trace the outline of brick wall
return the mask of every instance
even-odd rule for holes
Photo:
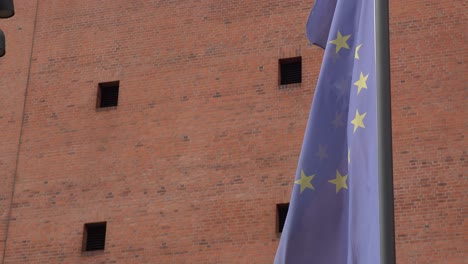
[[[11,213],[9,209],[11,204],[12,190],[16,170],[18,151],[19,138],[21,127],[26,87],[28,83],[28,71],[30,63],[31,52],[32,34],[34,26],[35,8],[35,1],[24,1],[16,6],[16,11],[18,15],[8,19],[2,19],[0,22],[0,27],[4,32],[6,36],[6,55],[0,59],[0,258],[3,259],[3,255],[6,235],[8,214]]]
[[[467,186],[466,173],[467,145],[464,138],[467,130],[467,120],[466,104],[467,92],[466,61],[468,50],[465,46],[466,36],[467,11],[462,1],[408,1],[404,4],[392,3],[391,29],[392,72],[394,165],[395,191],[396,243],[397,259],[399,263],[461,263],[466,259],[468,248],[464,239],[467,235],[465,220],[466,216]]]
[[[3,23],[9,43],[8,55],[0,60],[1,88],[7,87],[8,100],[2,94],[0,112],[2,147],[0,162],[2,179],[0,209],[6,212],[10,203],[13,178],[16,182],[4,263],[271,263],[278,243],[276,228],[276,204],[288,201],[322,54],[320,48],[308,46],[303,29],[313,1],[90,1],[39,1],[17,173],[14,177],[30,54],[36,1],[15,0],[17,15]],[[463,108],[466,96],[463,60],[467,54],[463,38],[466,14],[460,1],[409,1],[391,4],[391,23],[396,236],[398,263],[459,263],[467,250],[463,243],[463,202],[467,183],[462,171],[466,156],[466,145],[463,140],[466,115]],[[278,59],[302,55],[304,73],[301,84],[278,89]],[[106,249],[102,252],[82,253],[83,223],[107,221]],[[120,80],[120,97],[117,109],[96,111],[97,83]],[[7,214],[1,213],[0,238],[4,242]]]

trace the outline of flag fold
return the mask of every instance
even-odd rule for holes
[[[275,258],[275,264],[327,263],[380,264],[379,198],[378,189],[376,87],[374,15],[374,0],[317,0],[306,25],[307,36],[311,42],[325,48],[322,65],[305,134],[296,174],[287,217]]]

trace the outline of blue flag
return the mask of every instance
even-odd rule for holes
[[[307,35],[311,42],[325,48],[322,66],[306,130],[287,217],[275,258],[275,264],[299,264],[303,263],[332,264],[376,264],[380,262],[379,198],[378,191],[378,165],[375,50],[374,43],[374,0],[317,0],[307,23]]]

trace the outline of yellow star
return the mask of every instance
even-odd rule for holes
[[[363,121],[364,117],[366,116],[367,112],[361,115],[359,114],[358,110],[356,110],[356,114],[354,119],[350,122],[353,124],[354,124],[354,128],[353,132],[354,134],[358,127],[365,128]]]
[[[337,169],[336,174],[336,178],[332,180],[329,180],[330,183],[335,184],[336,193],[338,193],[342,188],[347,189],[348,189],[346,182],[348,175],[346,175],[342,176]]]
[[[367,89],[367,85],[366,82],[368,78],[369,74],[368,73],[365,77],[361,71],[360,75],[360,79],[354,83],[358,88],[357,94],[359,94],[362,88],[363,90],[363,88]]]
[[[337,38],[329,42],[332,44],[335,44],[336,46],[336,53],[338,53],[341,48],[349,49],[349,47],[347,43],[347,41],[350,37],[351,35],[342,36],[342,35],[338,30],[337,37]]]
[[[358,53],[362,45],[363,44],[360,44],[356,47],[355,52],[355,59],[359,59],[359,54]]]
[[[300,186],[300,193],[301,193],[307,188],[311,188],[309,189],[315,190],[314,187],[311,182],[315,175],[306,176],[303,170],[301,170],[301,177],[300,179],[295,181],[295,184],[299,184]]]
[[[343,113],[338,113],[335,115],[335,119],[332,122],[333,126],[336,128],[342,127],[344,124],[344,122],[342,120]]]
[[[327,151],[327,147],[322,145],[319,145],[319,150],[316,154],[320,159],[320,160],[324,159],[328,157]]]

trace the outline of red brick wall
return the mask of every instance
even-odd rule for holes
[[[466,108],[468,95],[466,61],[468,53],[466,42],[467,9],[463,1],[407,1],[403,3],[392,3],[391,10],[392,91],[393,122],[396,240],[397,259],[399,263],[462,263],[467,257],[468,247],[466,242],[467,230],[465,221],[468,183],[466,176],[467,160],[467,146],[465,138],[468,118]]]
[[[320,48],[308,46],[303,26],[313,1],[90,1],[51,1],[39,1],[30,77],[14,198],[4,263],[271,263],[277,246],[275,205],[289,200],[295,169],[322,54]],[[441,1],[428,6],[425,0],[391,4],[392,68],[397,257],[399,263],[459,263],[467,249],[463,243],[463,201],[466,197],[466,182],[462,171],[466,148],[463,139],[465,113],[463,107],[466,95],[463,60],[467,53],[462,35],[467,18],[461,2]],[[0,59],[1,87],[7,82],[9,99],[0,107],[2,148],[7,148],[0,155],[2,179],[0,209],[7,212],[14,172],[34,21],[35,1],[16,0],[17,16],[4,22],[9,44],[8,56]],[[302,55],[304,73],[302,84],[278,90],[278,59]],[[86,254],[81,251],[83,223],[107,221],[106,251]],[[98,82],[120,80],[119,105],[116,110],[95,111]],[[7,216],[1,213],[0,238],[4,240]]]
[[[35,8],[35,1],[23,1],[16,6],[17,15],[11,18],[0,20],[0,27],[6,35],[6,55],[0,59],[0,259],[3,259],[3,255],[6,236],[8,214],[11,203],[12,190],[15,174],[19,140],[26,87],[28,83],[28,70],[30,63],[31,52],[32,34],[34,26]]]

